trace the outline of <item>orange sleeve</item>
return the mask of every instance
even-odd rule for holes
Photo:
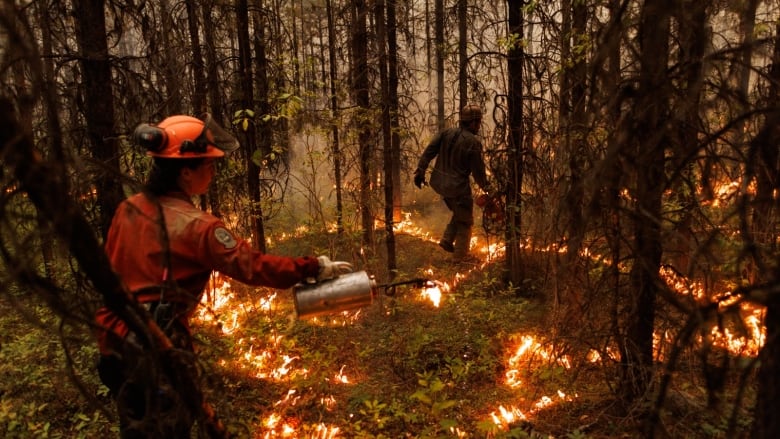
[[[237,237],[230,232],[221,221],[210,223],[202,235],[204,240],[201,247],[206,251],[205,257],[213,263],[213,269],[234,279],[252,285],[284,289],[289,288],[309,277],[316,277],[319,270],[319,264],[316,257],[309,256],[301,257],[290,257],[265,254],[251,247],[250,243],[243,239]]]

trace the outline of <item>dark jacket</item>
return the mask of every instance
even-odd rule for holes
[[[483,190],[487,191],[488,185],[482,153],[482,146],[477,136],[462,127],[444,129],[433,138],[424,151],[418,163],[418,169],[425,170],[432,159],[437,158],[430,180],[430,185],[438,194],[445,198],[452,198],[466,196],[471,197],[471,189],[468,176],[473,176],[474,180]]]

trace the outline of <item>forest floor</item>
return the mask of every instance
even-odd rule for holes
[[[577,359],[549,343],[559,321],[552,294],[541,277],[545,262],[529,254],[524,265],[527,282],[510,292],[501,286],[502,259],[484,260],[477,265],[453,265],[433,240],[399,232],[396,236],[399,270],[394,282],[424,277],[442,286],[438,305],[429,296],[436,290],[401,285],[393,291],[380,289],[373,303],[359,310],[310,319],[297,319],[290,292],[251,288],[218,278],[193,328],[208,377],[207,398],[237,438],[523,438],[641,438],[640,415],[622,412],[613,397],[617,366],[612,362]],[[97,438],[117,436],[112,405],[93,368],[97,351],[89,334],[70,330],[66,337],[79,389],[67,369],[57,320],[46,307],[17,292],[18,304],[0,296],[0,434],[6,437]],[[724,438],[728,416],[706,409],[706,394],[701,383],[686,379],[686,385],[675,388],[672,409],[662,412],[659,437]],[[330,254],[335,259],[355,261],[356,269],[375,275],[379,284],[387,283],[383,257],[368,256],[356,243],[359,237],[344,239],[311,234],[274,242],[272,252],[279,254]],[[740,432],[750,423],[749,417],[739,418]]]

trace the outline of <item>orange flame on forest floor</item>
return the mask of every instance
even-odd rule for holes
[[[227,369],[243,371],[246,375],[283,383],[301,377],[309,379],[310,372],[301,362],[301,358],[285,351],[286,342],[284,336],[273,331],[262,339],[251,337],[238,338],[233,345],[233,353],[230,358],[217,359],[217,364]],[[241,321],[256,312],[269,313],[274,311],[277,292],[258,298],[236,298],[228,281],[217,273],[213,279],[211,290],[204,296],[202,306],[198,308],[194,321],[215,325],[221,328],[223,334],[236,336],[241,328]],[[303,438],[334,439],[339,437],[341,433],[340,428],[322,423],[314,424],[303,424],[299,418],[283,416],[288,408],[296,406],[301,398],[295,389],[291,389],[278,401],[274,404],[275,412],[262,419],[262,433],[258,432],[252,437],[259,438]],[[353,381],[347,377],[345,364],[330,378],[322,378],[334,385],[350,385]],[[323,396],[319,402],[327,410],[332,410],[336,403],[334,396]]]
[[[726,349],[734,355],[756,357],[764,344],[766,336],[764,322],[766,308],[746,301],[739,304],[739,314],[746,331],[739,334],[734,333],[731,329],[713,322],[710,331],[706,336],[706,342],[720,348]],[[692,281],[667,268],[662,268],[659,274],[669,287],[679,294],[693,298],[698,303],[704,305],[717,302],[719,309],[723,310],[734,305],[738,299],[729,293],[721,294],[712,294],[707,292],[705,287],[699,282]],[[656,352],[662,340],[661,336],[656,336]],[[704,342],[703,337],[699,336],[699,341]]]
[[[568,369],[572,368],[571,360],[568,356],[555,354],[550,348],[544,346],[533,335],[524,335],[519,338],[519,344],[510,350],[511,354],[508,356],[505,377],[505,382],[511,389],[519,389],[523,384],[523,380],[529,371],[537,369],[531,365],[543,363],[552,364]],[[557,390],[554,397],[544,395],[530,405],[528,409],[524,411],[514,406],[507,407],[500,405],[497,410],[490,412],[489,417],[493,423],[506,431],[514,424],[528,420],[530,416],[543,409],[552,406],[558,402],[573,401],[578,395],[569,396],[561,390]]]

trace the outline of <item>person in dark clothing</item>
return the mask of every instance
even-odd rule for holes
[[[442,197],[452,216],[439,243],[440,248],[453,254],[453,261],[457,263],[470,261],[469,248],[474,220],[473,211],[473,200],[470,182],[470,176],[484,192],[491,194],[482,155],[482,145],[477,135],[481,127],[482,111],[478,105],[470,104],[465,106],[460,110],[459,126],[442,130],[429,143],[420,158],[414,174],[414,184],[420,189],[425,183],[425,173],[430,162],[435,158],[436,160],[430,179],[430,186]]]

